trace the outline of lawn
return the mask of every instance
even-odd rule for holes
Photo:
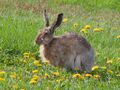
[[[0,90],[120,90],[120,1],[118,0],[0,0]],[[55,35],[58,36],[62,35],[67,32],[75,32],[85,37],[90,43],[93,47],[95,52],[95,61],[94,66],[91,73],[81,72],[77,69],[73,71],[69,70],[64,70],[58,67],[51,66],[47,61],[44,63],[40,61],[39,54],[39,46],[36,45],[34,41],[38,32],[44,28],[43,11],[45,9],[47,9],[51,23],[56,18],[55,16],[59,13],[64,13],[64,18],[61,26],[56,30]]]

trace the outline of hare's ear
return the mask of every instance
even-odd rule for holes
[[[48,27],[49,26],[49,22],[48,15],[46,10],[44,10],[44,14],[45,26]]]
[[[60,15],[59,13],[57,17],[51,26],[51,32],[53,33],[56,28],[59,27],[62,21],[63,17],[63,13],[60,13]]]

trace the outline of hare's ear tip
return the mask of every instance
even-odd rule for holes
[[[63,13],[58,14],[61,16],[63,16]]]
[[[59,16],[57,17],[63,17],[63,13],[61,13],[57,15]]]

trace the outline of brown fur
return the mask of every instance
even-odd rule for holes
[[[54,38],[49,44],[44,46],[44,55],[46,59],[50,61],[50,63],[56,66],[63,66],[66,61],[67,61],[67,56],[68,58],[69,54],[73,54],[75,52],[76,54],[80,54],[85,53],[90,50],[91,47],[89,43],[88,45],[88,42],[82,37],[81,37],[74,33],[67,33],[69,34],[60,37]],[[58,63],[54,63],[57,62],[56,59],[57,61],[58,59]],[[57,53],[58,55],[58,56],[56,55]],[[66,57],[65,59],[63,58]],[[78,50],[79,49],[81,50]]]
[[[51,26],[47,26],[49,24],[47,24],[45,25],[48,27],[46,27],[44,31],[39,34],[36,39],[36,42],[39,46],[40,44],[40,55],[43,61],[44,60],[49,60],[52,65],[57,66],[68,68],[73,68],[71,69],[78,68],[81,70],[85,70],[89,72],[91,69],[94,62],[94,52],[91,46],[87,41],[86,39],[81,36],[76,35],[78,34],[72,33],[68,33],[65,35],[57,37],[53,37],[53,35],[55,28],[59,26],[61,23],[63,14],[59,14],[57,18]],[[48,17],[46,11],[45,12],[45,17],[46,23],[50,22],[48,20]]]

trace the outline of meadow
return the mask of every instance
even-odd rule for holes
[[[120,1],[118,0],[0,0],[0,90],[120,90]],[[44,27],[43,12],[44,9],[47,9],[51,23],[55,18],[58,13],[64,12],[64,18],[61,26],[56,30],[55,35],[57,36],[62,35],[67,32],[75,32],[85,37],[90,43],[94,47],[95,55],[95,62],[91,73],[81,72],[77,69],[73,71],[69,70],[64,70],[58,67],[53,67],[55,66],[50,65],[48,61],[44,63],[40,61],[39,54],[39,46],[36,45],[34,41],[38,32]]]

